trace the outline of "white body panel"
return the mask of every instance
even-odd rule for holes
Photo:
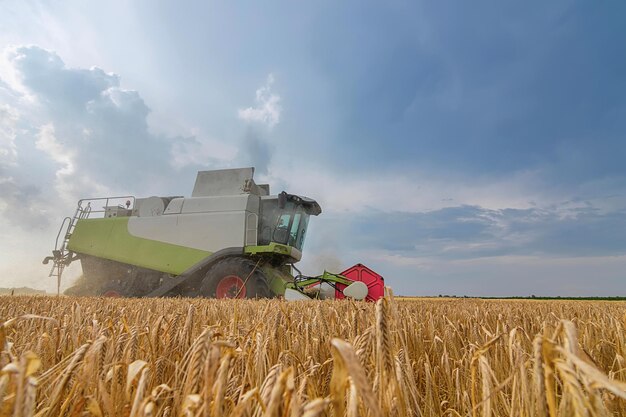
[[[335,288],[329,284],[325,282],[321,282],[316,284],[315,284],[305,288],[304,292],[308,295],[313,298],[324,299],[335,299]]]
[[[175,198],[171,200],[164,212],[164,214],[179,214],[181,213],[183,204],[185,199],[183,198]]]
[[[285,288],[284,298],[288,301],[309,300],[311,300],[311,298],[293,289],[289,288],[287,288],[286,290]]]
[[[352,298],[356,300],[361,300],[365,299],[368,293],[368,288],[366,284],[360,281],[356,281],[343,289],[343,294],[348,297]]]
[[[172,200],[162,215],[139,217],[130,217],[128,224],[128,232],[134,236],[212,252],[231,247],[241,247],[257,244],[257,231],[259,203],[260,197],[248,194],[242,195],[213,197],[177,198]]]
[[[208,197],[186,198],[183,201],[181,213],[194,213],[217,212],[244,211],[258,212],[259,201],[260,197],[252,195],[244,194],[245,195],[230,196]]]
[[[202,171],[198,172],[192,195],[192,197],[213,196],[225,196],[236,195],[244,193],[244,187],[247,181],[252,180],[254,173],[254,168],[241,168],[237,169],[228,169],[208,171]]]
[[[138,203],[138,216],[142,217],[153,216],[158,216],[164,213],[165,208],[163,199],[155,196],[142,199],[139,199]]]

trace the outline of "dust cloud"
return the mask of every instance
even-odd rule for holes
[[[320,274],[324,270],[333,273],[339,273],[343,271],[346,267],[344,262],[334,253],[329,251],[323,251],[312,256],[310,263],[311,265],[315,265]]]

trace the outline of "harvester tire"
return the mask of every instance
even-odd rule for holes
[[[64,295],[75,296],[87,296],[92,295],[91,290],[83,274],[76,279],[71,287],[67,288],[64,292]]]
[[[129,296],[130,294],[127,293],[119,280],[112,280],[102,284],[98,289],[97,296],[104,297],[116,298]]]
[[[206,296],[214,298],[268,298],[272,297],[267,280],[264,274],[258,267],[255,261],[245,258],[237,258],[228,258],[218,262],[208,270],[202,282],[200,292],[202,296]]]

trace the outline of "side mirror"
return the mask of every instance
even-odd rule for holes
[[[278,205],[280,209],[284,209],[286,205],[287,201],[287,193],[284,191],[282,191],[278,196]]]

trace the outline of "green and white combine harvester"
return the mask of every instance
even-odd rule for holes
[[[270,195],[269,185],[256,184],[253,179],[254,168],[199,171],[191,197],[178,196],[137,198],[130,196],[84,199],[79,201],[74,216],[65,218],[61,226],[52,255],[44,259],[44,264],[52,263],[51,276],[56,277],[59,289],[64,268],[77,259],[82,263],[83,276],[65,294],[72,295],[141,297],[177,296],[227,298],[251,298],[284,297],[288,300],[318,298],[348,298],[374,301],[384,295],[384,278],[359,263],[340,274],[325,272],[321,276],[311,277],[302,275],[294,265],[300,259],[310,217],[321,214],[320,204],[309,198],[283,192],[277,195]]]

